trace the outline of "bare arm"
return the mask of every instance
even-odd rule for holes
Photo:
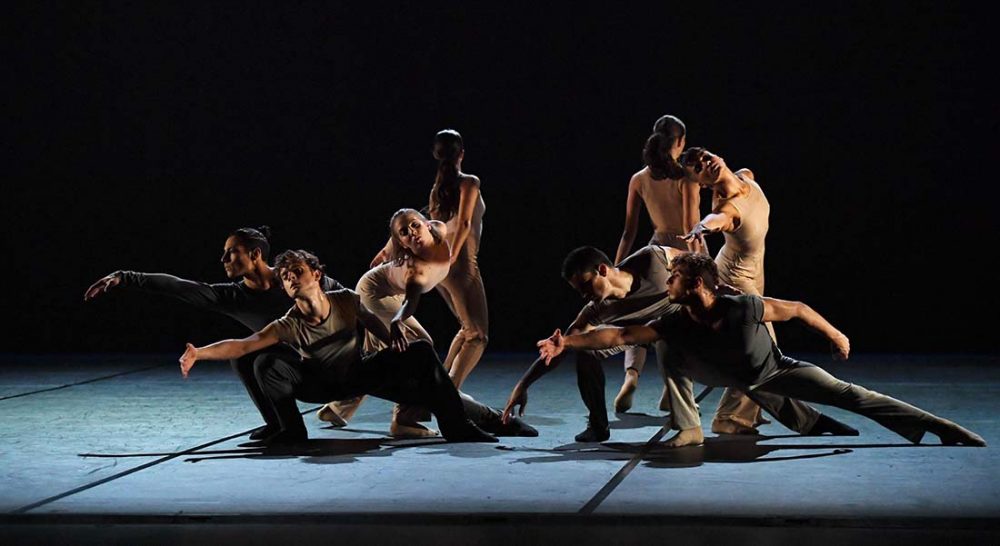
[[[394,253],[394,244],[391,236],[384,246],[376,255],[369,264],[369,268],[373,268],[385,262],[390,260]]]
[[[709,233],[724,232],[729,232],[734,231],[739,220],[739,215],[736,209],[732,205],[725,203],[710,214],[697,223],[687,235],[683,238],[690,242]]]
[[[849,358],[850,346],[849,339],[821,315],[806,304],[799,302],[763,297],[764,312],[762,322],[783,322],[794,319],[800,320],[809,327],[825,336],[830,342],[833,355],[836,360]]]
[[[567,349],[602,349],[625,345],[636,345],[650,343],[659,339],[659,334],[654,328],[644,325],[636,325],[619,328],[602,328],[579,334],[565,336],[557,329],[551,337],[537,343],[541,357],[548,362],[559,355]]]
[[[232,339],[220,341],[206,346],[197,348],[188,342],[185,351],[180,359],[180,363],[182,375],[186,378],[190,370],[197,360],[222,360],[239,358],[249,353],[274,345],[280,341],[273,325],[269,325],[262,330],[242,339]]]
[[[629,183],[626,205],[625,225],[623,231],[617,251],[614,264],[620,263],[624,258],[628,256],[634,244],[637,231],[642,202],[642,198],[638,191],[640,182],[639,182],[638,174],[633,176]]]
[[[408,341],[402,323],[414,314],[421,298],[423,287],[416,279],[416,274],[408,278],[406,286],[406,297],[402,306],[391,320],[389,330],[390,346],[397,351],[404,351],[408,345]]]
[[[532,363],[512,390],[502,414],[502,418],[505,424],[514,412],[523,417],[527,400],[527,391],[530,386],[541,377],[557,367],[564,356],[559,356],[547,362],[544,358],[539,357]],[[593,326],[587,323],[582,311],[566,331],[572,334],[580,333],[592,330]]]
[[[690,233],[698,222],[700,215],[700,187],[697,183],[691,182],[685,182],[682,186],[682,208],[683,228],[686,233]],[[688,249],[692,252],[707,254],[708,251],[703,238],[697,237],[688,241]]]
[[[460,184],[460,189],[459,204],[457,214],[458,218],[457,227],[451,239],[451,260],[453,264],[471,232],[474,213],[480,194],[479,188],[473,177],[464,177]]]

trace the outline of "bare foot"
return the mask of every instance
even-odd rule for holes
[[[390,423],[390,435],[394,438],[401,439],[424,438],[438,436],[438,432],[428,428],[419,423],[401,423],[394,421]]]
[[[321,407],[317,413],[317,418],[321,421],[328,422],[334,427],[345,427],[347,423],[331,406],[336,403],[331,403]]]
[[[681,430],[671,438],[663,443],[663,447],[674,448],[688,446],[694,446],[704,444],[704,435],[701,427],[696,427],[694,428]]]
[[[638,373],[632,369],[626,371],[624,380],[620,391],[614,401],[615,413],[623,413],[631,409],[633,401],[633,396],[638,384]]]

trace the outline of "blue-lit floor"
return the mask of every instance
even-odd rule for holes
[[[830,408],[821,409],[861,430],[860,437],[798,437],[778,425],[764,426],[759,437],[708,437],[704,446],[669,450],[647,443],[660,433],[659,382],[653,365],[643,378],[631,413],[612,418],[612,438],[603,444],[575,444],[572,437],[586,425],[571,360],[535,384],[529,394],[526,420],[541,431],[538,438],[503,438],[500,444],[446,444],[437,440],[397,442],[386,437],[391,404],[369,398],[347,429],[333,429],[307,414],[311,440],[300,448],[276,450],[238,447],[261,420],[226,364],[200,362],[188,380],[181,380],[173,355],[115,357],[6,357],[0,364],[0,464],[1,541],[5,544],[69,538],[76,543],[211,543],[239,537],[243,544],[268,543],[272,536],[295,536],[300,543],[336,536],[387,543],[440,543],[442,532],[464,544],[558,541],[624,543],[672,534],[674,541],[708,543],[754,538],[776,543],[810,540],[853,543],[994,538],[1000,525],[1000,420],[1000,361],[997,357],[865,355],[834,365],[823,356],[807,355],[838,376],[901,399],[972,429],[991,443],[988,449],[913,445],[865,418]],[[501,408],[532,355],[488,355],[463,388],[482,402]],[[606,364],[609,405],[623,377],[619,359]],[[721,390],[715,390],[701,404],[706,432]]]

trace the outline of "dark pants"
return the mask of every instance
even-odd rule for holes
[[[299,361],[300,357],[295,351],[286,345],[282,344],[250,353],[238,359],[229,360],[231,367],[237,375],[247,391],[249,396],[257,408],[266,424],[275,427],[279,426],[278,416],[269,400],[264,393],[254,373],[257,360],[263,362],[268,359],[282,359],[288,361]]]
[[[404,353],[387,349],[374,354],[356,364],[343,368],[328,366],[313,360],[290,360],[279,354],[262,355],[254,362],[254,373],[264,395],[272,407],[283,430],[304,431],[305,426],[294,400],[315,403],[325,403],[331,400],[341,400],[367,394],[399,403],[425,406],[436,416],[442,433],[446,438],[465,424],[468,419],[459,394],[430,344],[423,341],[413,342]]]

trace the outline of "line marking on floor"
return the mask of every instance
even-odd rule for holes
[[[651,437],[621,469],[577,512],[582,515],[591,515],[599,506],[624,480],[645,457],[649,450],[662,439],[669,429],[666,424]],[[694,399],[696,403],[700,402],[712,391],[713,387],[705,387],[701,393]]]
[[[163,457],[87,484],[72,489],[64,492],[18,508],[9,512],[11,514],[22,514],[40,507],[87,490],[91,489],[126,476],[182,456],[191,454],[208,447],[249,434],[261,427],[256,427],[218,439],[181,451]],[[303,415],[320,410],[321,405],[299,413]]]
[[[6,400],[42,393],[54,391],[104,380],[131,374],[150,370],[165,366],[169,363],[161,363],[150,366],[99,377],[73,383],[22,393],[0,397],[0,401]]]

